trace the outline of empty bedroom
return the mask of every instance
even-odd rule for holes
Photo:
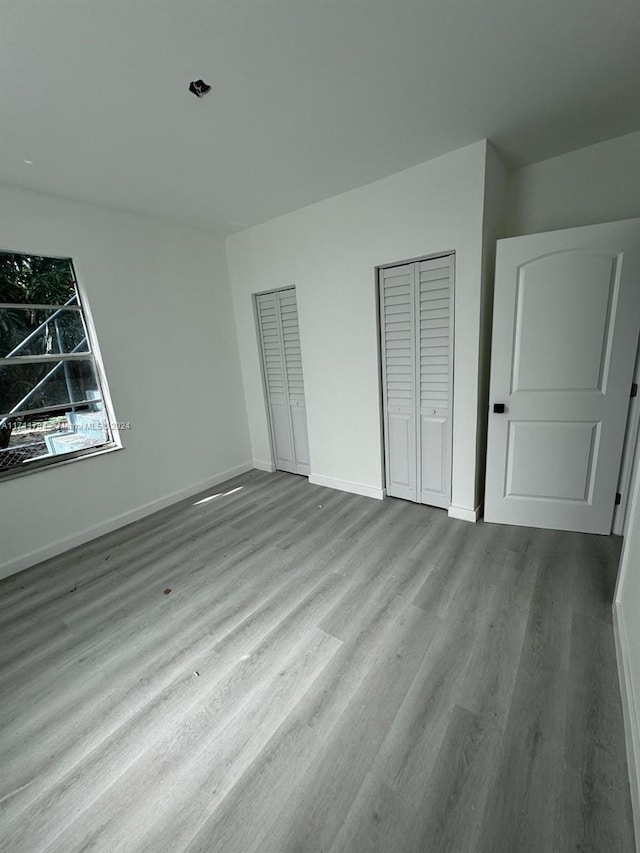
[[[11,853],[632,853],[640,850],[640,209],[640,7],[625,0],[482,0],[215,0],[1,1],[0,16],[0,851]]]

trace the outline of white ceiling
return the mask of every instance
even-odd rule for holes
[[[636,0],[102,0],[0,0],[0,182],[182,222],[203,229],[227,233],[363,184],[485,137],[492,139],[513,164],[528,163],[640,128],[640,3]],[[200,101],[187,91],[191,79],[204,78],[214,88]]]

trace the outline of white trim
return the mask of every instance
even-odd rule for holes
[[[640,396],[630,398],[625,433],[617,491],[621,496],[620,504],[615,505],[612,526],[612,533],[616,535],[626,535],[629,518],[630,497],[633,491],[634,481],[634,476],[636,469],[635,457],[640,423]],[[640,385],[640,344],[637,351],[632,382]]]
[[[110,421],[110,431],[112,440],[117,449],[123,447],[122,436],[117,426],[118,421],[115,412],[101,350],[96,326],[90,304],[84,277],[82,271],[82,261],[76,256],[71,256],[71,262],[81,315],[85,323],[92,352],[103,404]]]
[[[31,566],[120,528],[219,484],[238,475],[253,469],[253,462],[248,462],[221,472],[211,477],[148,503],[135,509],[101,522],[75,534],[55,541],[51,544],[35,550],[19,557],[0,564],[0,579],[21,571]]]
[[[617,601],[613,607],[613,621],[616,653],[624,722],[628,771],[637,850],[640,851],[640,789],[639,785],[640,761],[640,718],[635,700],[635,694],[633,688],[626,631],[622,607]]]
[[[472,510],[467,508],[450,505],[448,509],[448,516],[452,518],[474,523],[477,522],[481,515],[482,511],[482,503],[480,503]]]
[[[345,481],[324,475],[310,474],[309,479],[310,483],[363,496],[381,500],[385,498],[386,493],[386,489],[348,481]]]
[[[274,463],[270,461],[266,461],[255,459],[253,461],[253,466],[255,469],[271,473],[275,472],[276,470]]]
[[[455,249],[449,249],[451,250],[446,250],[402,260],[394,261],[387,263],[378,265],[375,270],[387,269],[423,261],[433,260],[448,256],[455,255]]]
[[[640,685],[634,685],[631,664],[631,656],[623,608],[626,580],[634,559],[633,571],[637,568],[633,552],[636,548],[634,527],[640,523],[640,476],[638,470],[640,463],[640,453],[636,445],[628,505],[626,529],[618,572],[618,576],[614,595],[613,622],[617,664],[624,723],[628,773],[633,814],[637,849],[640,853],[640,717],[637,701],[637,691]]]

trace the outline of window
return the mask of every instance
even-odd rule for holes
[[[118,446],[109,402],[105,395],[106,386],[96,359],[71,260],[0,252],[0,478]]]

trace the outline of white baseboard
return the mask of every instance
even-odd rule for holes
[[[386,493],[385,489],[352,482],[317,474],[310,474],[309,479],[310,483],[322,486],[380,500],[384,499]]]
[[[613,619],[616,653],[624,722],[627,759],[636,841],[636,849],[640,852],[640,719],[635,699],[635,692],[633,688],[626,630],[622,609],[619,603],[615,603],[613,609]]]
[[[254,466],[252,461],[221,472],[211,477],[148,503],[135,509],[94,525],[68,537],[57,540],[46,546],[37,549],[19,557],[0,564],[0,579],[7,577],[40,562],[58,555],[98,537],[131,523],[208,489],[247,471],[252,470]]]
[[[253,466],[255,469],[271,473],[275,472],[276,469],[274,464],[271,462],[255,459],[253,461]]]
[[[474,523],[477,522],[481,515],[482,511],[482,504],[478,504],[478,506],[473,510],[453,505],[450,505],[448,509],[448,516],[452,518]]]

